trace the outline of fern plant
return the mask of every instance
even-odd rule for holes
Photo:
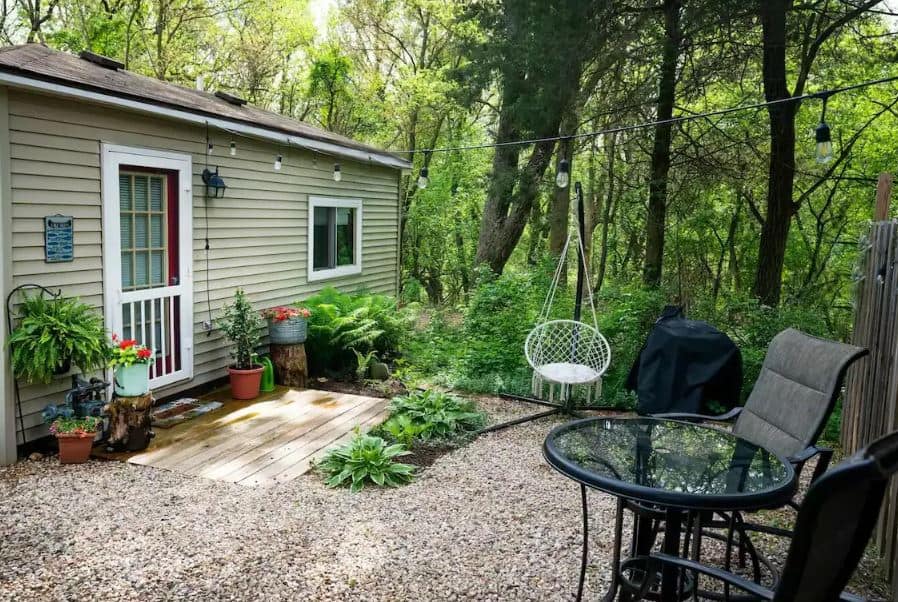
[[[19,308],[19,322],[8,341],[13,372],[19,378],[31,383],[50,383],[56,373],[64,371],[69,364],[76,366],[84,373],[103,367],[108,359],[108,350],[102,318],[92,307],[73,298],[48,299],[40,295],[25,297]]]
[[[367,375],[371,364],[376,358],[375,351],[371,350],[364,354],[360,353],[356,348],[351,348],[352,352],[355,354],[356,360],[356,377],[360,380],[364,379]]]
[[[405,417],[420,429],[418,437],[423,440],[438,439],[451,440],[467,436],[485,425],[485,416],[473,402],[461,400],[440,392],[429,390],[416,392],[393,398],[390,404],[390,417],[389,421]]]
[[[398,308],[396,300],[386,295],[360,293],[354,294],[342,293],[330,286],[301,303],[313,311],[309,321],[309,332],[306,345],[312,370],[319,373],[325,370],[340,372],[358,367],[355,352],[364,355],[373,352],[381,359],[387,361],[398,356],[401,340],[410,327],[411,319],[407,312]]]
[[[375,484],[380,486],[393,487],[410,482],[413,478],[414,466],[394,461],[396,458],[410,454],[402,444],[388,444],[383,438],[367,434],[361,434],[357,428],[355,434],[349,443],[328,451],[323,460],[317,465],[317,469],[324,473],[328,487],[349,486],[351,492],[357,492],[363,489],[366,484]]]

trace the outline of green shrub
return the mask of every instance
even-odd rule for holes
[[[12,369],[16,376],[30,383],[49,383],[56,372],[62,369],[68,362],[86,372],[102,367],[108,359],[108,348],[102,318],[91,307],[75,298],[47,299],[40,295],[26,296],[19,309],[20,320],[9,339]]]
[[[646,289],[640,286],[603,288],[597,300],[598,327],[608,341],[611,351],[611,362],[607,372],[603,379],[603,406],[622,408],[635,408],[635,395],[625,390],[625,384],[630,368],[637,357],[654,323],[660,315],[666,303],[664,293],[658,290]]]
[[[367,484],[375,484],[380,486],[395,487],[413,480],[414,466],[394,461],[399,457],[410,454],[402,444],[388,444],[383,438],[367,434],[362,434],[357,431],[349,443],[328,451],[323,460],[317,465],[317,469],[324,473],[328,487],[349,486],[352,492],[360,491]]]
[[[326,371],[344,373],[357,367],[356,352],[364,356],[371,352],[385,362],[398,356],[403,338],[410,324],[410,311],[398,309],[396,300],[386,295],[358,293],[354,294],[342,293],[330,286],[301,303],[313,312],[309,320],[309,331],[306,346],[309,352],[310,369],[317,374]]]
[[[402,419],[406,425],[411,425],[404,429],[406,433],[413,429],[418,431],[415,438],[427,441],[435,439],[454,440],[474,432],[485,424],[485,414],[479,412],[475,403],[458,399],[443,393],[431,390],[414,392],[407,395],[393,398],[390,404],[390,421],[395,421],[391,427],[385,427],[388,433],[390,428],[397,428],[403,424],[398,421]]]
[[[550,282],[553,266],[545,263],[534,269],[533,273],[506,273],[497,277],[490,274],[481,277],[481,282],[472,296],[465,315],[464,334],[465,352],[461,362],[460,375],[467,380],[481,380],[487,377],[506,377],[526,371],[527,365],[523,349],[525,339],[535,325]],[[552,315],[569,317],[571,312],[570,290],[560,289],[557,293]]]
[[[715,307],[705,300],[694,304],[690,312],[690,317],[707,321],[730,336],[741,350],[743,364],[743,382],[742,393],[743,401],[749,394],[758,376],[769,345],[776,334],[789,327],[796,328],[812,335],[828,338],[837,338],[825,320],[825,311],[810,306],[786,302],[776,307],[763,306],[756,299],[740,296],[731,296]]]
[[[264,323],[258,312],[254,310],[242,289],[235,290],[233,303],[225,307],[221,316],[218,321],[218,326],[234,346],[232,355],[235,359],[234,367],[241,370],[253,369],[254,365],[253,357],[261,340],[261,333]]]
[[[397,371],[397,376],[408,382],[415,382],[420,380],[450,384],[455,380],[455,375],[466,348],[466,343],[464,339],[463,318],[462,314],[454,308],[446,309],[438,309],[426,308],[420,314],[417,321],[410,327],[403,348],[403,357]]]

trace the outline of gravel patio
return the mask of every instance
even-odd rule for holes
[[[541,458],[541,442],[556,420],[546,419],[485,436],[439,459],[411,485],[391,490],[366,489],[360,495],[326,488],[314,473],[271,489],[254,489],[119,462],[92,461],[84,465],[62,466],[53,458],[0,468],[0,600],[170,600],[573,600],[580,552],[579,495],[577,486],[553,472]],[[586,596],[595,598],[604,589],[611,539],[609,532],[613,516],[613,498],[596,493],[591,496],[593,541]],[[857,593],[875,594],[876,576],[866,564],[855,581],[872,584]],[[509,402],[487,401],[483,404],[496,420],[507,417]]]

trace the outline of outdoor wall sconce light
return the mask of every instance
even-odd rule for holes
[[[214,172],[213,172],[207,168],[202,172],[202,180],[205,185],[207,198],[222,198],[227,187],[223,179],[218,172],[217,166]]]

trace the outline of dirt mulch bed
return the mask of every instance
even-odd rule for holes
[[[414,465],[420,468],[426,468],[431,466],[441,457],[455,450],[458,447],[451,445],[421,445],[411,449],[411,455],[403,456],[399,461]]]
[[[308,383],[309,388],[340,393],[372,397],[391,398],[397,395],[405,394],[407,390],[399,380],[381,381],[354,381],[321,377],[311,377]]]

